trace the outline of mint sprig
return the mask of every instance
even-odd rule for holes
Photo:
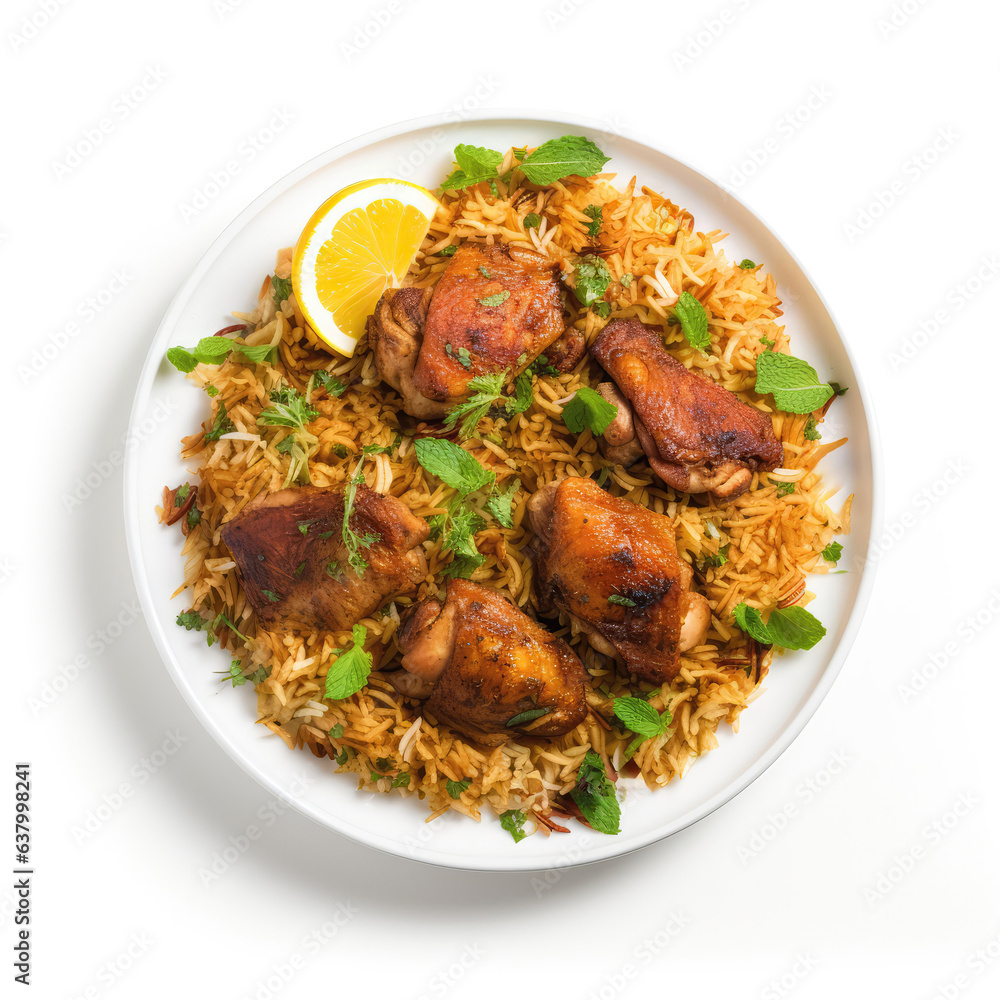
[[[796,605],[786,608],[777,608],[772,611],[767,622],[763,621],[760,611],[742,602],[733,609],[734,617],[740,629],[757,641],[767,645],[774,645],[793,650],[813,648],[826,634],[826,629],[819,620],[803,607]]]
[[[778,408],[786,412],[802,414],[811,412],[820,408],[833,396],[835,389],[829,384],[820,382],[816,370],[804,360],[785,354],[768,351],[757,356],[755,391],[761,394],[772,394]]]

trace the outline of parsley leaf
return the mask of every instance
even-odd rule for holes
[[[592,220],[587,229],[587,235],[592,236],[598,235],[602,225],[603,206],[595,205],[589,205],[584,210],[584,214]]]
[[[608,834],[620,834],[620,806],[617,800],[613,783],[608,779],[602,758],[591,749],[586,754],[577,773],[577,786],[569,793],[594,830]]]
[[[510,295],[509,290],[503,290],[492,295],[486,296],[477,300],[481,305],[492,308],[500,305],[508,299]]]
[[[232,432],[236,429],[232,421],[227,415],[227,408],[224,400],[220,399],[215,414],[215,418],[212,427],[204,433],[204,439],[207,441],[218,441],[223,434]]]
[[[465,496],[479,488],[491,487],[495,480],[495,474],[482,466],[477,459],[459,446],[446,439],[421,438],[416,440],[414,445],[418,461],[425,470],[440,479],[447,485]]]
[[[364,650],[364,646],[367,636],[367,628],[357,623],[352,630],[353,644],[350,649],[337,651],[337,658],[330,667],[326,675],[324,697],[329,700],[340,700],[348,697],[360,690],[365,685],[372,667],[372,655]]]
[[[575,395],[565,405],[562,412],[563,421],[573,433],[580,434],[587,427],[596,435],[602,434],[617,416],[618,406],[609,402],[595,390],[585,386],[578,389]]]
[[[319,370],[314,372],[312,377],[316,384],[324,389],[328,397],[333,398],[338,397],[348,388],[347,384],[334,376],[330,372],[323,370]]]
[[[837,564],[841,556],[843,549],[842,543],[832,542],[824,548],[821,554],[824,560],[833,564]]]
[[[754,262],[750,260],[745,258],[738,264],[739,268],[746,270],[753,269],[758,266]]]
[[[702,562],[705,567],[722,567],[728,560],[728,553],[731,542],[719,548],[717,553],[708,555],[702,558]]]
[[[308,460],[310,452],[318,442],[318,438],[306,430],[306,425],[319,415],[319,411],[311,406],[306,397],[290,386],[285,386],[271,392],[270,397],[272,405],[261,412],[257,419],[258,425],[292,428],[293,433],[282,440],[277,446],[278,451],[289,455],[290,459],[284,487],[293,480],[300,482],[308,480]]]
[[[514,384],[515,390],[515,399],[506,401],[511,416],[525,412],[533,405],[534,399],[532,376],[528,370],[517,377]]]
[[[675,305],[675,313],[686,339],[691,346],[703,352],[709,346],[710,340],[708,329],[708,317],[704,307],[689,291],[683,291]]]
[[[287,386],[271,392],[270,397],[273,404],[261,412],[257,423],[273,426],[283,426],[302,430],[306,424],[318,416],[320,412],[313,408],[297,390]]]
[[[536,228],[542,223],[542,215],[535,213],[530,213],[525,216],[523,223],[525,229]]]
[[[202,617],[200,613],[194,610],[190,610],[179,614],[176,619],[176,624],[188,630],[202,631],[211,628],[211,621]]]
[[[342,540],[348,551],[348,564],[358,577],[362,576],[368,568],[369,564],[360,553],[361,548],[369,548],[382,537],[378,533],[367,532],[362,536],[351,528],[350,519],[356,499],[357,487],[365,482],[361,469],[364,459],[363,455],[357,464],[355,474],[350,480],[344,492],[344,509],[341,533]]]
[[[471,779],[464,779],[460,781],[455,781],[449,778],[446,783],[446,788],[449,796],[453,799],[459,799],[462,793],[468,789]]]
[[[503,159],[503,154],[496,150],[464,144],[460,144],[454,148],[454,158],[458,168],[441,185],[443,191],[463,188],[485,181],[495,182],[497,170]]]
[[[292,297],[292,283],[290,279],[285,279],[279,278],[275,275],[271,275],[271,284],[273,291],[273,296],[275,305],[280,308],[282,302]]]
[[[457,511],[452,512],[448,518],[449,526],[442,537],[442,549],[453,551],[453,560],[441,570],[442,576],[467,578],[485,562],[485,557],[479,552],[474,539],[475,534],[486,526],[483,520],[476,511],[461,504]]]
[[[501,827],[509,833],[517,844],[528,835],[524,832],[524,825],[526,817],[524,811],[509,809],[499,816]]]
[[[589,177],[599,172],[609,159],[593,142],[584,137],[567,135],[544,143],[523,160],[520,167],[527,179],[534,184],[547,185],[571,175]]]
[[[459,419],[463,420],[458,431],[465,439],[474,435],[480,421],[494,404],[507,401],[502,391],[506,376],[506,371],[493,374],[479,375],[469,380],[468,388],[473,394],[466,400],[449,409],[445,422],[445,427],[452,427]]]
[[[789,413],[808,413],[822,407],[835,392],[831,385],[819,382],[815,369],[803,360],[782,353],[766,352],[757,357],[755,390],[761,394],[772,394],[778,408]]]
[[[512,502],[521,485],[519,479],[515,479],[508,489],[502,493],[493,495],[486,501],[485,506],[487,510],[503,527],[513,528],[512,509]]]
[[[602,300],[612,279],[611,274],[601,258],[591,254],[580,258],[576,266],[574,294],[582,306],[589,307]]]
[[[821,435],[818,430],[816,421],[814,417],[810,416],[804,428],[803,433],[804,439],[814,441],[821,439]]]
[[[796,605],[786,608],[775,608],[765,624],[759,611],[741,602],[733,610],[734,618],[741,629],[757,641],[770,645],[776,645],[789,649],[810,649],[826,635],[826,629],[806,608]]]
[[[636,738],[630,744],[626,751],[626,757],[631,758],[642,742],[667,733],[672,723],[672,713],[668,710],[658,713],[645,699],[631,697],[614,699],[614,713],[625,726],[636,734]],[[650,693],[657,694],[658,690]]]

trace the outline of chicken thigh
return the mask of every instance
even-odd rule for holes
[[[562,370],[570,370],[582,356],[585,344],[576,330],[565,336],[558,263],[537,252],[468,242],[459,248],[433,290],[409,288],[386,291],[368,321],[368,334],[379,376],[402,393],[405,411],[423,420],[442,416],[447,408],[468,394],[468,381],[476,376],[504,371],[516,374],[551,347],[551,361]]]
[[[585,668],[566,642],[552,635],[493,588],[462,579],[450,579],[444,604],[429,598],[414,607],[398,633],[404,671],[388,675],[399,692],[410,697],[426,698],[426,711],[441,722],[487,746],[499,746],[518,733],[538,737],[558,736],[577,726],[586,714]]]
[[[645,454],[653,472],[670,486],[687,493],[710,492],[718,498],[733,498],[748,490],[754,471],[775,469],[782,463],[783,449],[773,431],[769,415],[743,402],[733,393],[706,377],[686,368],[667,352],[658,333],[633,318],[610,321],[594,341],[591,352],[615,382],[600,385],[602,395],[619,405],[618,417],[604,433],[604,450],[610,460],[627,465]]]
[[[707,599],[690,590],[693,575],[689,566],[678,558],[671,519],[610,495],[589,478],[572,477],[550,484],[533,495],[527,506],[538,549],[535,583],[542,612],[554,608],[567,612],[582,626],[596,650],[623,659],[629,671],[656,685],[671,680],[679,671],[679,653],[703,642],[711,619]]]
[[[221,527],[221,535],[236,562],[243,588],[263,627],[288,631],[345,631],[378,608],[388,597],[413,592],[426,573],[426,564],[420,544],[428,537],[430,527],[397,499],[379,494],[361,483],[357,489],[349,526],[356,534],[377,536],[370,546],[359,550],[369,567],[359,576],[349,566],[347,549],[343,540],[344,490],[310,487],[290,488],[255,498],[241,513]]]

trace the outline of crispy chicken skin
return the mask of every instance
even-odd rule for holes
[[[707,377],[686,368],[667,352],[658,333],[633,318],[609,321],[593,343],[592,354],[613,379],[619,395],[630,403],[631,413],[620,415],[605,434],[606,455],[613,461],[639,457],[641,447],[654,473],[673,488],[689,493],[710,492],[718,498],[734,498],[749,489],[753,471],[775,469],[783,459],[783,448],[773,432],[770,417]],[[609,398],[612,390],[606,382],[599,390]]]
[[[349,526],[358,534],[375,533],[380,539],[361,552],[370,566],[360,578],[350,569],[342,536],[344,493],[342,489],[290,488],[256,498],[221,529],[222,537],[237,564],[243,588],[261,624],[266,628],[302,632],[345,631],[378,608],[388,597],[413,592],[427,571],[421,545],[430,532],[427,523],[394,498],[380,495],[361,483],[358,488]]]
[[[587,713],[584,666],[564,641],[552,635],[493,588],[462,579],[449,580],[444,605],[433,599],[424,600],[411,611],[397,634],[404,670],[387,676],[405,696],[426,698],[425,711],[434,718],[485,746],[498,747],[519,732],[545,738],[565,733],[579,724]],[[523,712],[542,708],[549,709],[546,715],[511,727],[506,723]]]
[[[385,292],[368,321],[368,336],[380,377],[402,394],[405,411],[421,419],[435,419],[468,393],[468,381],[475,376],[503,371],[518,373],[543,352],[559,370],[571,370],[583,355],[586,346],[579,331],[567,331],[565,337],[559,264],[537,252],[497,245],[465,243],[456,252],[434,289],[401,288]],[[493,305],[483,303],[501,299]]]
[[[535,584],[541,610],[561,609],[577,620],[598,652],[621,657],[630,672],[656,685],[671,680],[679,671],[679,653],[703,642],[710,620],[709,606],[704,596],[690,591],[692,571],[678,558],[671,519],[610,495],[588,478],[572,477],[550,484],[532,496],[527,509],[538,547]]]

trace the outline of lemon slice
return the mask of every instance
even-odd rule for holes
[[[366,319],[387,287],[399,287],[440,205],[428,190],[403,180],[383,178],[358,182],[340,190],[316,209],[296,243],[292,264],[292,280],[295,297],[310,326],[324,342],[346,356],[351,356],[365,328]]]

